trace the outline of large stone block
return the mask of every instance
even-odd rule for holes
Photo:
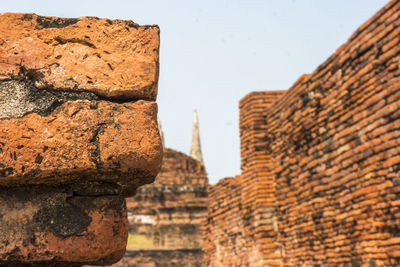
[[[103,180],[116,183],[128,193],[132,192],[140,185],[151,182],[153,177],[157,175],[161,162],[161,146],[156,120],[157,108],[155,102],[141,101],[120,104],[99,100],[78,100],[64,103],[46,116],[42,116],[37,113],[31,113],[21,118],[0,119],[0,185],[7,186],[17,186],[33,184],[77,183]]]
[[[71,188],[35,186],[15,189],[0,188],[0,252],[0,263],[7,266],[24,262],[46,265],[46,263],[70,263],[81,264],[85,263],[110,264],[116,261],[124,255],[127,235],[127,223],[125,203],[124,198],[117,195],[99,196],[80,196]]]
[[[158,72],[159,37],[159,26],[140,26],[130,21],[100,19],[93,17],[86,17],[70,19],[38,16],[34,14],[23,14],[5,13],[0,15],[0,79],[6,80],[15,77],[26,77],[33,81],[36,87],[59,90],[90,91],[102,96],[123,99],[129,98],[155,100],[157,94]]]

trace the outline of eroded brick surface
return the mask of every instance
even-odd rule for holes
[[[85,17],[70,19],[38,16],[34,14],[4,13],[0,15],[0,79],[6,80],[15,77],[25,77],[33,81],[37,88],[49,88],[57,90],[84,90],[94,92],[101,96],[125,99],[129,98],[155,100],[157,94],[158,74],[159,30],[158,26],[140,26],[130,21],[101,19],[93,17]]]
[[[209,219],[206,225],[211,232],[205,235],[206,262],[211,266],[227,266],[241,264],[245,266],[400,266],[399,215],[399,153],[400,53],[400,2],[392,1],[363,25],[325,62],[312,73],[301,77],[291,88],[272,105],[265,100],[271,92],[249,94],[240,101],[242,173],[238,179],[222,181],[211,189],[210,194],[219,199],[220,204],[211,203],[209,209]],[[224,197],[233,187],[241,201],[232,196]],[[212,237],[222,236],[223,232],[232,239],[217,240]],[[225,221],[236,222],[230,227],[225,226]]]
[[[47,116],[42,116],[36,113],[32,113],[21,118],[4,119],[0,120],[0,158],[1,162],[0,171],[0,185],[7,186],[14,186],[34,184],[75,183],[100,180],[114,182],[131,193],[140,185],[151,181],[158,171],[161,163],[161,155],[160,150],[162,146],[158,131],[156,119],[157,108],[155,103],[144,101],[120,104],[104,101],[96,101],[79,100],[66,102]]]
[[[70,264],[85,263],[110,264],[116,261],[124,255],[127,235],[127,222],[125,201],[123,197],[117,195],[101,196],[80,196],[71,188],[62,188],[38,186],[19,188],[0,188],[0,195],[0,252],[0,265],[8,266],[19,262],[29,263],[42,262],[42,266],[46,266],[44,262],[54,262],[54,266],[59,262],[70,262]]]

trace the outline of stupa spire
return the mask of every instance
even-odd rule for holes
[[[163,132],[160,119],[158,118],[157,117],[159,131],[162,142],[163,147],[165,147],[164,133]]]
[[[193,117],[193,124],[192,141],[190,153],[190,156],[197,160],[201,162],[203,162],[203,160],[201,148],[199,130],[199,126],[197,112],[198,111],[194,110]]]

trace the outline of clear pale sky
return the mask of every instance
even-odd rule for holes
[[[238,101],[250,91],[288,89],[301,74],[311,72],[326,59],[365,21],[388,2],[387,0],[213,0],[196,1],[192,0],[140,0],[78,0],[59,1],[37,0],[1,0],[0,5],[0,12],[25,12],[64,17],[95,16],[113,19],[129,19],[140,24],[158,24],[161,29],[160,74],[158,102],[159,106],[159,115],[165,135],[166,146],[186,153],[190,151],[193,108],[198,110],[200,125],[200,133],[205,164],[211,183],[215,183],[221,178],[240,174],[240,151],[238,121]]]

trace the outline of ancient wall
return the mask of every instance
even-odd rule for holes
[[[205,233],[206,242],[204,247],[206,262],[212,266],[220,266],[244,265],[258,263],[253,266],[280,265],[279,261],[280,253],[279,248],[276,244],[276,223],[274,219],[276,199],[274,193],[275,187],[271,180],[266,178],[272,175],[266,168],[270,166],[266,163],[270,156],[265,152],[266,140],[260,142],[267,127],[264,122],[262,111],[271,106],[285,91],[275,91],[271,92],[252,92],[240,102],[241,165],[242,174],[233,178],[226,178],[209,188],[209,213]],[[216,256],[209,256],[216,253]]]
[[[162,146],[157,123],[157,105],[155,101],[157,93],[158,69],[159,31],[158,26],[139,26],[131,21],[111,20],[88,17],[70,19],[38,16],[34,14],[18,14],[6,13],[0,15],[0,266],[80,266],[84,264],[110,265],[124,256],[128,232],[127,210],[124,197],[133,195],[138,186],[152,182],[160,169],[162,157]]]
[[[201,227],[206,217],[207,211],[207,196],[208,178],[202,163],[180,152],[166,148],[164,152],[164,157],[160,173],[153,184],[140,187],[135,196],[127,200],[129,227],[129,235],[126,256],[115,266],[194,266],[204,266],[203,260]]]
[[[205,244],[206,257],[211,266],[400,266],[400,220],[399,143],[400,109],[400,1],[391,1],[352,35],[349,40],[311,74],[302,76],[290,89],[273,104],[264,106],[252,111],[269,93],[251,93],[240,101],[242,173],[240,177],[241,204],[224,197],[219,201],[229,208],[222,209],[222,215],[217,215],[212,202],[209,208],[208,229],[212,229],[210,236],[228,235],[237,233],[219,225],[211,223],[219,217],[238,216],[238,227],[245,220],[252,222],[256,233],[260,228],[264,238],[258,238],[243,227],[244,241],[249,233],[253,243],[262,242],[255,247],[260,256],[243,262],[242,254],[235,252],[230,244],[213,241],[206,233]],[[222,195],[230,190],[232,181],[226,184],[217,184],[210,192]],[[250,128],[246,122],[246,115],[253,112],[257,113]],[[230,257],[229,262],[217,252],[227,250]],[[242,205],[242,211],[237,215],[236,207]],[[255,196],[247,205],[252,192]]]
[[[269,92],[257,92],[251,93],[241,100],[239,104],[240,114],[241,162],[241,174],[242,198],[241,202],[245,210],[245,215],[246,221],[243,233],[246,239],[246,246],[249,251],[245,253],[246,262],[257,262],[259,266],[279,266],[279,262],[280,250],[276,243],[276,239],[277,235],[276,231],[275,208],[276,203],[275,194],[275,189],[272,177],[271,168],[271,156],[264,147],[268,146],[268,141],[265,137],[265,132],[270,125],[265,125],[262,111],[272,104],[283,95],[284,91],[271,91]]]

